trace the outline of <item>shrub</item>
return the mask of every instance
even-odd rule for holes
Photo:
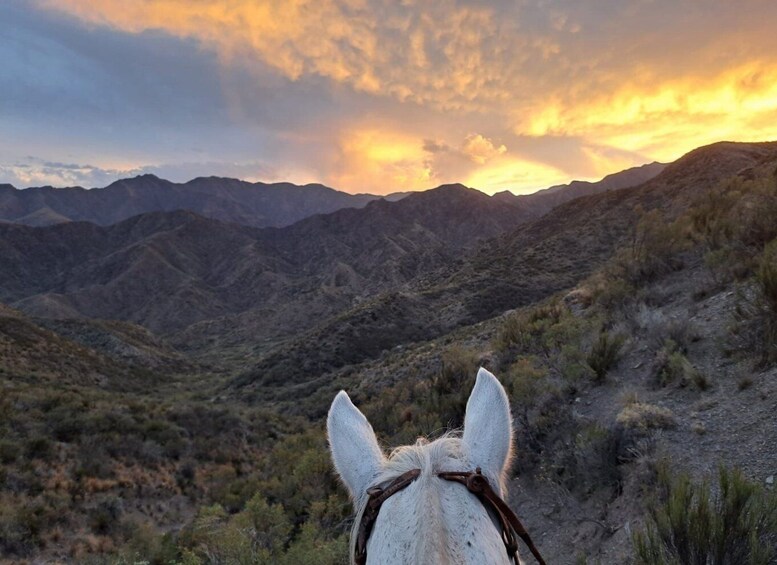
[[[506,387],[509,393],[509,398],[516,404],[523,408],[527,409],[533,406],[536,402],[539,395],[546,384],[547,371],[538,364],[536,359],[532,357],[519,357],[506,373]]]
[[[636,310],[633,316],[633,324],[636,329],[643,330],[649,346],[656,352],[669,343],[673,344],[673,348],[683,353],[687,353],[691,343],[698,341],[700,337],[698,329],[685,317],[669,318],[659,309],[653,309],[643,303]]]
[[[594,289],[596,302],[606,311],[610,312],[624,309],[631,301],[635,293],[635,287],[624,279],[618,268],[611,265],[603,270],[603,276],[598,278],[598,283]]]
[[[26,455],[31,459],[41,459],[46,460],[51,456],[53,448],[52,442],[48,438],[41,436],[30,438],[26,445]]]
[[[241,512],[231,516],[218,505],[201,509],[193,524],[183,536],[185,562],[191,564],[218,563],[312,563],[333,564],[347,561],[347,536],[343,535],[333,538],[325,534],[319,522],[322,515],[326,514],[325,503],[320,501],[311,506],[312,519],[304,523],[295,539],[289,541],[293,527],[281,504],[269,504],[266,499],[257,494],[249,501]]]
[[[731,217],[731,212],[734,208],[741,195],[735,183],[742,183],[741,179],[721,184],[706,192],[690,209],[689,214],[695,238],[700,241],[710,250],[719,250],[733,238],[735,231],[735,224]]]
[[[621,480],[618,452],[618,435],[612,430],[593,424],[585,427],[576,435],[572,454],[574,482],[587,493],[603,487],[614,487],[620,484]]]
[[[622,335],[612,335],[606,331],[601,331],[597,340],[593,345],[587,359],[587,363],[595,373],[596,381],[600,382],[604,380],[607,374],[618,362],[625,339]]]
[[[653,360],[651,368],[652,379],[656,385],[664,387],[676,382],[681,386],[695,385],[700,390],[706,390],[710,387],[710,383],[704,375],[694,367],[681,351],[673,340],[666,340],[664,347],[657,352]]]
[[[638,223],[629,245],[624,248],[616,255],[614,265],[616,270],[620,271],[620,278],[637,287],[643,286],[657,277],[677,269],[683,265],[680,259],[680,254],[686,247],[686,229],[683,221],[679,220],[669,223],[664,220],[662,211],[655,209],[643,214]]]
[[[616,418],[616,423],[621,426],[627,429],[649,430],[654,429],[665,429],[675,427],[675,420],[673,414],[668,409],[645,403],[634,402],[625,406],[620,412]]]
[[[22,450],[18,444],[8,439],[2,439],[0,442],[0,463],[7,464],[14,462],[19,456]]]
[[[441,367],[438,373],[432,378],[431,387],[433,395],[433,409],[439,416],[441,422],[449,427],[460,427],[462,424],[471,383],[478,367],[478,358],[474,351],[457,346],[453,346],[441,355]]]
[[[578,350],[581,339],[589,330],[592,322],[584,318],[575,317],[561,302],[556,301],[514,313],[508,316],[503,326],[495,338],[494,347],[500,354],[500,362],[503,368],[509,366],[520,355],[528,355],[535,356],[554,368],[557,372],[562,372],[563,365],[576,360],[574,350]]]
[[[773,177],[758,179],[745,184],[745,196],[740,201],[735,210],[738,216],[736,224],[737,230],[736,237],[743,245],[756,249],[761,249],[769,242],[777,237],[777,197],[777,179]]]
[[[502,353],[511,348],[516,348],[522,352],[537,352],[546,348],[545,334],[549,328],[559,323],[564,314],[565,308],[556,302],[520,311],[508,315],[495,341],[495,348]]]
[[[680,563],[707,565],[733,565],[737,564],[766,565],[773,563],[777,556],[777,496],[766,492],[758,485],[749,481],[737,470],[729,471],[720,467],[716,488],[711,488],[709,482],[694,483],[686,473],[672,478],[666,465],[659,472],[660,497],[649,506],[645,531],[635,531],[632,539],[638,565],[666,565]]]
[[[121,499],[115,496],[108,496],[102,500],[94,507],[88,511],[89,525],[93,532],[100,534],[108,534],[119,525],[120,519],[123,513],[123,505]]]
[[[755,275],[755,286],[751,293],[742,296],[735,312],[735,321],[731,333],[730,340],[732,347],[747,356],[756,355],[758,366],[767,367],[777,363],[777,238],[766,246],[758,261],[758,265]]]
[[[719,284],[734,279],[743,279],[750,275],[756,267],[753,257],[759,254],[767,243],[777,237],[777,224],[774,220],[777,215],[777,180],[773,177],[748,180],[737,177],[715,188],[704,197],[693,204],[688,214],[695,239],[703,244],[704,261],[711,273],[714,281]]]

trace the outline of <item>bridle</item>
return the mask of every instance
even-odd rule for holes
[[[547,565],[517,516],[492,488],[479,466],[474,472],[441,472],[436,475],[442,479],[461,483],[480,500],[486,508],[492,510],[499,520],[502,540],[509,556],[515,563],[519,564],[517,553],[518,546],[514,534],[518,535],[526,544],[540,565]],[[367,558],[367,542],[382,505],[387,499],[408,486],[421,474],[420,469],[413,469],[399,476],[384,488],[372,487],[367,490],[368,498],[358,529],[354,552],[354,561],[356,565],[365,565]]]

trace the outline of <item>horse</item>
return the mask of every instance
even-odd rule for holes
[[[395,448],[387,458],[380,447],[372,427],[344,390],[340,391],[331,404],[327,420],[327,431],[331,455],[337,472],[349,493],[357,513],[351,535],[350,556],[352,564],[460,564],[469,565],[521,563],[511,529],[523,537],[540,563],[544,563],[517,519],[504,502],[507,474],[513,451],[512,419],[507,394],[495,376],[481,367],[466,406],[463,433],[450,432],[431,442],[421,439],[416,444]]]

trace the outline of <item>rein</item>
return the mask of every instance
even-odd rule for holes
[[[517,553],[518,545],[513,534],[516,534],[524,541],[539,564],[546,565],[544,560],[517,516],[492,488],[488,480],[479,467],[473,472],[440,472],[437,476],[442,479],[461,483],[480,500],[482,504],[496,514],[500,522],[501,536],[509,557],[517,564],[519,563]],[[356,565],[365,565],[367,558],[367,543],[382,505],[388,498],[410,485],[421,473],[420,469],[413,469],[397,477],[386,488],[372,487],[367,490],[368,500],[359,525],[354,552],[354,561]]]

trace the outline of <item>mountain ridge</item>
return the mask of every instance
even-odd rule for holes
[[[150,212],[107,227],[81,222],[42,227],[0,224],[0,297],[34,316],[114,318],[140,324],[167,335],[189,328],[176,342],[189,349],[217,334],[224,338],[222,329],[239,320],[239,342],[261,341],[305,329],[311,318],[325,318],[377,292],[400,286],[410,279],[450,261],[464,249],[518,225],[522,219],[513,208],[478,191],[460,186],[451,186],[411,195],[397,202],[376,201],[361,209],[342,209],[331,214],[313,216],[283,228],[256,228],[205,218],[191,211]]]
[[[100,225],[110,225],[137,215],[157,211],[189,210],[206,217],[256,227],[284,227],[310,216],[329,213],[346,208],[361,208],[374,201],[396,201],[413,194],[434,191],[399,192],[383,195],[345,193],[318,183],[298,185],[289,182],[263,183],[216,176],[196,177],[184,183],[176,183],[148,173],[129,178],[116,180],[105,187],[88,189],[78,186],[59,188],[46,186],[18,189],[10,184],[0,184],[0,221],[36,226],[43,226],[74,221],[87,221]],[[584,191],[590,192],[636,184],[645,178],[653,164],[609,175],[597,183],[577,181],[526,196],[516,196],[509,193],[499,193],[491,198],[516,205],[523,217],[538,217],[556,205]],[[636,169],[642,170],[642,176],[637,177]]]
[[[126,179],[120,179],[103,188],[86,189],[82,187],[54,188],[49,186],[18,189],[8,184],[0,186],[0,219],[36,226],[49,225],[66,221],[88,221],[101,225],[110,225],[139,214],[156,211],[190,210],[215,219],[259,227],[288,225],[312,214],[330,212],[346,207],[358,207],[381,197],[374,195],[344,193],[317,183],[298,185],[286,182],[272,183],[251,182],[221,177],[197,177],[185,183],[174,183],[149,173]]]

